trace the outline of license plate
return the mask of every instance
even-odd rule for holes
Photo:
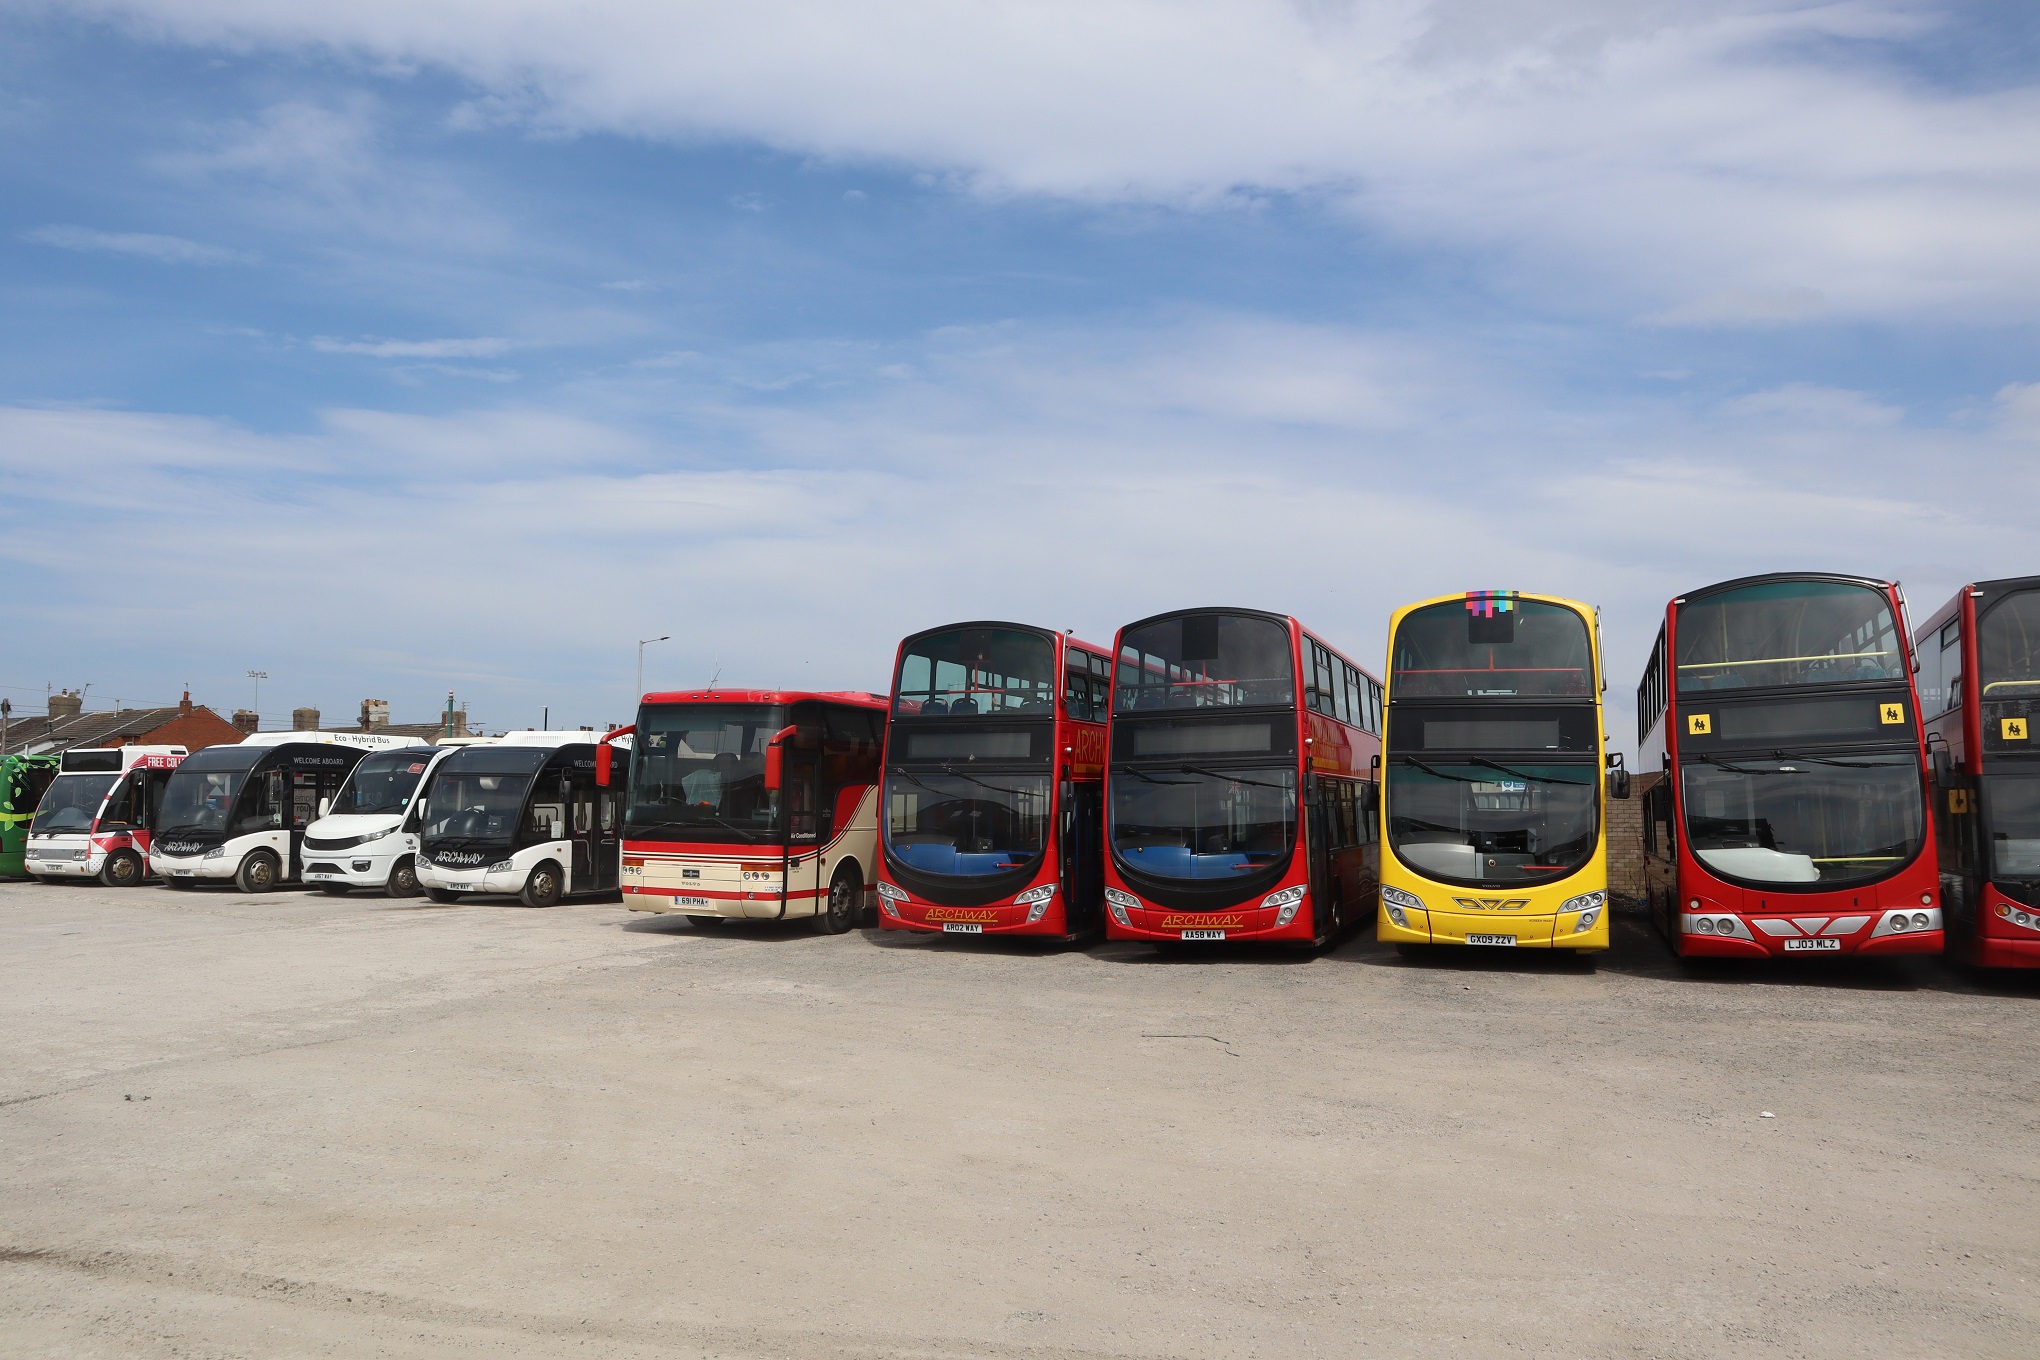
[[[178,868],[173,871],[176,876],[192,876],[194,871],[189,868]]]
[[[324,872],[308,872],[303,875],[309,881],[320,881],[328,879],[336,879],[341,876],[337,874]]]
[[[1517,937],[1509,934],[1469,933],[1465,938],[1467,945],[1512,947],[1517,945]]]
[[[948,922],[943,924],[943,933],[977,934],[982,933],[983,928],[981,924],[974,923]]]
[[[677,906],[688,907],[707,907],[711,905],[710,899],[702,896],[675,895],[672,903]]]
[[[1807,938],[1805,939],[1788,939],[1783,942],[1783,948],[1787,951],[1815,951],[1822,952],[1841,950],[1841,940],[1837,938]]]
[[[1181,932],[1181,939],[1188,941],[1196,940],[1203,941],[1225,940],[1227,933],[1224,929],[1186,929]]]

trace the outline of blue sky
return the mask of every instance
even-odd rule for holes
[[[1118,623],[1179,604],[1229,602],[1294,611],[1373,668],[1393,606],[1471,586],[1553,590],[1601,604],[1620,712],[1667,597],[1735,574],[1807,566],[1897,576],[1924,611],[1966,579],[2033,572],[2040,430],[2040,24],[2031,5],[1737,0],[1211,0],[1208,4],[592,3],[565,20],[538,3],[370,0],[354,5],[131,0],[87,6],[0,5],[0,416],[0,693],[33,710],[47,685],[91,685],[90,701],[248,703],[247,668],[266,669],[265,715],[310,703],[343,720],[370,694],[421,720],[454,688],[490,728],[624,718],[638,637],[675,635],[647,652],[647,680],[882,686],[899,635],[953,617],[1019,617],[1107,640]]]

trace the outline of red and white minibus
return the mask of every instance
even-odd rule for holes
[[[59,773],[45,792],[31,821],[25,853],[25,871],[47,882],[92,877],[110,886],[135,886],[146,880],[151,839],[167,783],[188,752],[184,746],[134,746],[76,749],[62,753]]]
[[[711,928],[727,920],[810,919],[822,933],[843,934],[859,922],[875,875],[877,783],[888,701],[873,693],[713,689],[646,694],[634,725],[604,739],[635,733],[624,822],[622,885],[625,906],[636,911],[683,914],[696,924]]]
[[[970,935],[1042,935],[1073,939],[1096,930],[1102,915],[1102,784],[1110,663],[1106,649],[1048,629],[1014,623],[981,621],[946,625],[905,638],[897,654],[886,748],[878,890],[882,928]]]
[[[1157,941],[1269,940],[1322,947],[1346,924],[1371,915],[1379,882],[1378,787],[1382,692],[1378,681],[1287,616],[1243,609],[1207,608],[1159,615],[1124,627],[1117,636],[1108,744],[1105,891],[1108,937]]]

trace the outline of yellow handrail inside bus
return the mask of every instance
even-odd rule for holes
[[[1817,655],[1767,658],[1737,661],[1719,661],[1679,664],[1676,669],[1681,670],[1782,663],[1884,657],[1898,655],[1894,648],[1869,652],[1815,654]]]

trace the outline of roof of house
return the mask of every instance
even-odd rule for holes
[[[74,717],[53,719],[43,715],[8,720],[5,743],[0,753],[13,754],[54,753],[74,749],[127,743],[175,723],[202,715],[223,726],[225,721],[201,705],[122,709],[115,711],[85,712]]]

